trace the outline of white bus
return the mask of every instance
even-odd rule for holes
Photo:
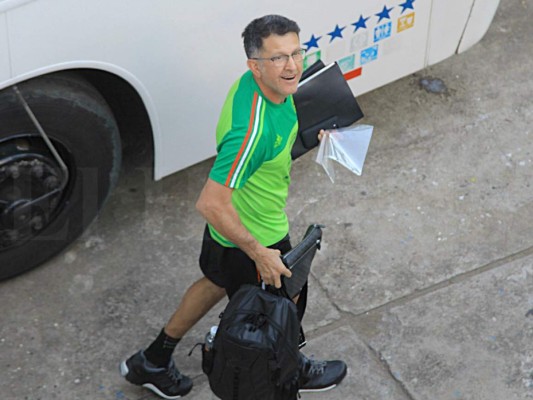
[[[307,51],[305,66],[321,58],[326,64],[337,60],[355,96],[364,93],[466,50],[482,38],[493,18],[500,0],[330,0],[326,2],[271,0],[262,3],[245,0],[0,0],[0,279],[12,277],[38,265],[60,251],[82,233],[101,208],[117,180],[121,161],[121,144],[132,136],[153,153],[155,180],[215,155],[214,131],[221,106],[229,87],[246,68],[241,34],[248,21],[266,14],[281,14],[297,21],[301,28],[300,40]]]

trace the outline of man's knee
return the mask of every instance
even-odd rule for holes
[[[213,282],[206,277],[205,276],[200,279],[200,280],[196,282],[201,285],[203,289],[204,290],[208,291],[214,295],[218,295],[222,298],[226,293],[226,292],[225,288],[218,285]]]

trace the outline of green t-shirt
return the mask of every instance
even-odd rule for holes
[[[235,190],[232,194],[232,202],[243,224],[259,243],[265,246],[270,246],[283,238],[289,231],[288,219],[284,211],[290,182],[291,150],[298,129],[297,118],[292,96],[288,97],[283,104],[274,104],[264,96],[249,70],[232,86],[222,109],[216,131],[217,149],[218,154],[209,176],[213,180]],[[212,237],[224,247],[237,247],[216,231],[213,227],[209,226]]]

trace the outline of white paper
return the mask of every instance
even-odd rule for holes
[[[372,135],[373,130],[373,126],[367,125],[354,125],[349,127],[333,130],[321,140],[316,159],[316,162],[322,165],[331,181],[334,182],[335,178],[334,164],[331,160],[336,161],[351,171],[360,176],[362,173],[364,163]]]

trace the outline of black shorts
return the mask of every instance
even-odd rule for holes
[[[207,225],[204,232],[202,247],[199,261],[201,269],[205,277],[217,285],[226,289],[229,298],[237,291],[240,286],[246,283],[255,284],[259,283],[255,262],[247,256],[248,255],[238,248],[224,247],[214,240],[211,236]],[[290,241],[289,235],[268,248],[279,249],[283,255],[292,248]]]

